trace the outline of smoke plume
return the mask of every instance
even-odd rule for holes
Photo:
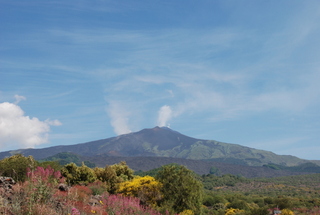
[[[118,135],[130,133],[131,131],[129,128],[128,123],[128,119],[130,115],[130,112],[129,112],[122,107],[124,106],[117,102],[110,102],[108,108],[107,107],[107,112],[111,119],[111,124],[114,129],[114,132]]]
[[[168,126],[168,122],[172,117],[172,111],[170,107],[171,106],[165,105],[163,106],[162,106],[158,112],[158,126],[162,127],[164,126]]]

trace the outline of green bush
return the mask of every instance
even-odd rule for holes
[[[226,199],[219,195],[214,195],[216,194],[211,195],[207,194],[204,198],[203,201],[203,205],[208,206],[212,206],[218,203],[223,203],[224,205],[227,201]]]
[[[99,167],[94,168],[94,172],[98,180],[105,182],[108,188],[108,192],[114,194],[118,188],[118,184],[125,181],[133,179],[134,175],[133,176],[134,171],[128,167],[128,165],[124,162],[120,162],[120,163],[112,165],[108,165],[107,164],[105,168],[97,168]]]
[[[194,173],[190,170],[183,166],[173,165],[167,165],[162,167],[160,171],[157,174],[155,178],[163,184],[161,191],[164,196],[160,206],[165,209],[168,209],[175,213],[179,213],[185,210],[192,210],[195,214],[199,214],[201,210],[203,197],[203,187],[201,182],[197,180]]]
[[[19,181],[24,182],[26,179],[27,172],[27,168],[33,169],[37,166],[38,162],[34,160],[33,156],[25,157],[21,154],[17,154],[10,157],[4,159],[0,161],[0,175],[8,177],[12,177],[15,181]]]
[[[233,208],[243,210],[248,210],[249,208],[247,203],[246,202],[246,201],[238,199],[235,200],[229,204],[228,205],[227,207],[229,208]]]
[[[61,173],[66,179],[68,184],[72,185],[79,184],[86,184],[94,182],[97,178],[93,169],[87,167],[83,162],[81,167],[78,167],[76,164],[72,163],[71,163],[66,165],[62,168]]]

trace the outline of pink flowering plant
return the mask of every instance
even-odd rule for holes
[[[107,209],[106,209],[108,214],[120,215],[127,214],[131,214],[136,215],[134,214],[149,215],[161,215],[161,213],[149,207],[147,207],[140,205],[140,200],[139,198],[131,197],[127,197],[120,195],[104,195],[102,200],[103,204],[108,205]]]
[[[80,215],[80,213],[77,208],[72,208],[71,213],[71,215]]]
[[[38,166],[35,170],[27,169],[27,175],[28,181],[25,183],[29,186],[26,186],[26,191],[28,196],[27,201],[28,199],[28,206],[31,211],[32,205],[39,203],[40,204],[45,204],[49,202],[53,193],[53,191],[56,187],[61,177],[60,171],[56,171],[49,166],[45,168]]]
[[[47,168],[44,168],[40,166],[39,166],[34,170],[29,169],[31,168],[27,168],[27,176],[29,180],[36,181],[41,180],[45,182],[49,182],[51,183],[58,182],[61,177],[61,175],[60,171],[55,171],[52,167],[48,166]]]

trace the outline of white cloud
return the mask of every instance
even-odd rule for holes
[[[18,95],[16,95],[14,96],[16,100],[15,103],[16,104],[18,104],[20,101],[25,100],[26,100],[26,97]]]
[[[27,148],[32,148],[38,145],[48,142],[48,134],[50,130],[50,125],[54,125],[57,126],[62,124],[58,120],[48,121],[50,120],[41,121],[37,118],[33,117],[33,118],[24,115],[24,111],[17,105],[12,103],[4,102],[0,104],[0,150],[8,149],[8,146],[16,148],[18,147]],[[22,98],[26,99],[21,96],[16,96],[17,101]]]
[[[63,124],[58,120],[51,120],[47,119],[46,121],[45,119],[45,123],[47,123],[49,125],[55,126],[59,126]]]
[[[114,132],[118,135],[129,133],[131,132],[131,131],[128,125],[128,121],[130,114],[130,112],[125,109],[123,104],[122,106],[119,102],[111,101],[113,102],[109,102],[109,106],[107,108],[107,112],[111,119],[111,125],[113,126],[114,130]]]
[[[174,94],[172,90],[165,90],[171,95],[169,96],[174,97]]]
[[[165,105],[161,107],[158,113],[158,126],[162,127],[164,126],[168,126],[168,122],[172,117],[172,111],[170,107],[171,106]]]

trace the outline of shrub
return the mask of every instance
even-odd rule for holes
[[[284,209],[281,211],[281,215],[294,215],[294,212],[288,209]]]
[[[70,189],[69,194],[74,201],[87,202],[88,202],[92,194],[92,190],[86,186],[76,185]]]
[[[4,176],[11,177],[16,181],[19,182],[19,181],[23,182],[25,181],[27,176],[26,174],[27,168],[34,169],[37,165],[37,163],[32,156],[26,157],[20,154],[17,154],[10,157],[4,159],[0,161],[0,175]]]
[[[250,210],[250,215],[268,215],[270,214],[267,207],[263,207],[261,208],[254,208]]]
[[[226,203],[227,201],[226,199],[219,195],[206,195],[203,200],[203,204],[206,206],[212,206],[218,203]]]
[[[142,177],[138,176],[137,177],[133,179],[130,181],[123,182],[119,184],[119,188],[117,190],[118,193],[122,193],[123,195],[128,196],[138,197],[141,201],[141,203],[145,205],[156,206],[158,201],[162,199],[162,195],[160,191],[162,186],[163,185],[154,178],[150,176],[146,176]]]
[[[227,206],[229,208],[233,208],[243,210],[248,210],[248,204],[243,200],[236,199]]]
[[[128,167],[126,163],[127,162],[120,162],[119,164],[115,164],[110,166],[108,165],[107,164],[105,168],[94,168],[94,172],[98,180],[105,182],[108,188],[108,192],[112,194],[114,194],[118,188],[118,184],[125,181],[133,179],[133,170]]]
[[[275,205],[279,207],[281,209],[291,209],[293,206],[293,201],[292,203],[291,199],[284,197],[280,197],[282,198],[278,198],[274,200]]]
[[[226,210],[225,215],[237,215],[244,214],[244,210],[237,209],[231,208],[230,208]]]
[[[104,183],[98,180],[94,182],[87,185],[87,187],[91,189],[93,195],[100,195],[106,192],[107,192],[108,188],[108,186]]]
[[[75,164],[73,163],[71,163],[66,165],[62,168],[61,172],[64,177],[66,177],[67,182],[69,185],[82,184],[86,184],[94,182],[97,178],[95,173],[92,169],[88,167],[87,167],[83,162],[81,167],[79,167]]]
[[[48,202],[51,197],[53,189],[55,189],[55,188],[58,183],[61,176],[61,175],[60,171],[56,171],[49,166],[47,168],[39,167],[39,166],[34,170],[29,169],[31,168],[27,168],[27,173],[28,183],[26,183],[28,186],[25,192],[29,192],[31,198],[29,199],[31,202],[44,203]]]
[[[191,210],[185,210],[178,215],[194,215],[193,211]]]
[[[108,214],[123,215],[162,215],[159,212],[149,207],[142,206],[140,205],[140,201],[138,198],[132,197],[127,197],[119,195],[109,195],[105,196],[104,195],[103,201],[102,199],[104,205],[108,205],[106,210]]]
[[[55,208],[54,201],[52,201],[54,191],[56,188],[59,181],[61,175],[59,171],[54,171],[50,166],[46,168],[38,167],[33,170],[29,168],[27,170],[27,180],[14,186],[13,192],[13,196],[11,197],[12,203],[6,207],[11,212],[7,214],[32,214],[36,215],[49,214],[55,214]]]
[[[167,165],[162,167],[160,171],[156,174],[156,179],[162,183],[161,191],[163,196],[160,207],[171,210],[176,213],[180,213],[185,210],[191,210],[196,213],[200,213],[201,208],[202,204],[203,192],[203,187],[201,183],[195,177],[194,173],[190,170],[183,166],[173,165]]]

